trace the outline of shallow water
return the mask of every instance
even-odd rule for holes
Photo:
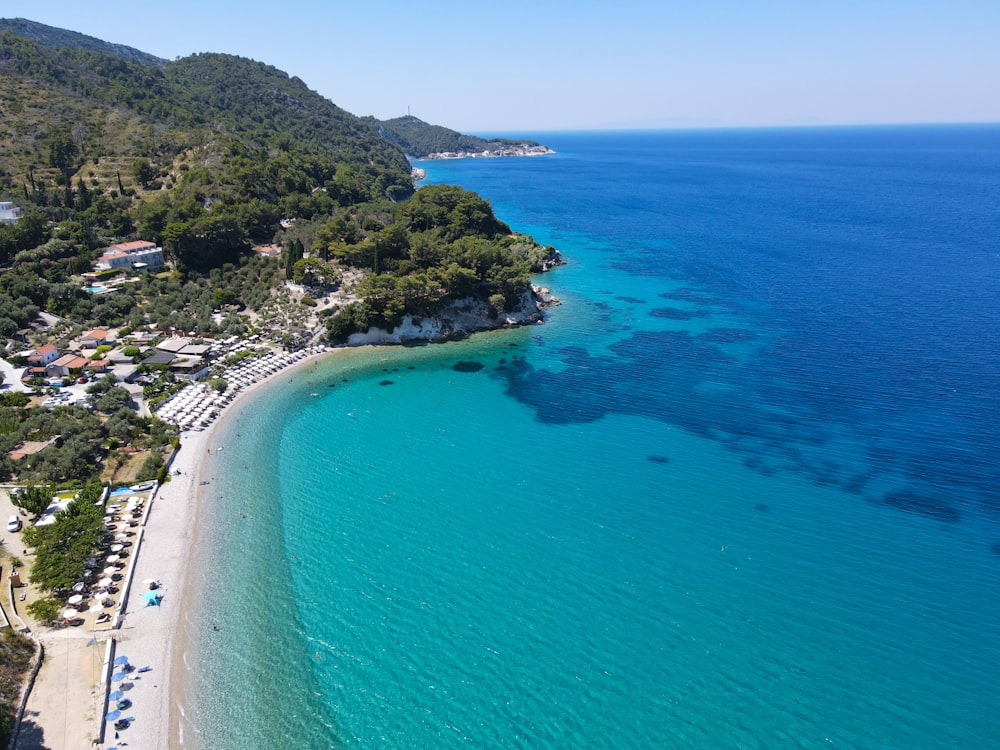
[[[546,135],[557,157],[422,164],[433,181],[451,181],[481,192],[512,226],[558,246],[571,262],[541,280],[563,300],[542,325],[441,346],[350,351],[293,373],[238,408],[223,430],[205,535],[222,541],[210,554],[195,620],[195,721],[204,747],[711,747],[997,747],[1000,610],[996,469],[998,261],[1000,128],[910,129]]]

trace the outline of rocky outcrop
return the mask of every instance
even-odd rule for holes
[[[546,295],[537,287],[524,293],[516,310],[495,316],[485,302],[471,298],[454,302],[433,317],[404,316],[402,323],[391,330],[371,328],[366,332],[351,334],[347,342],[349,346],[384,344],[401,344],[419,341],[439,341],[464,337],[472,333],[509,327],[541,323],[543,319],[542,309],[559,302]]]

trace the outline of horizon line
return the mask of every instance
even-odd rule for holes
[[[984,120],[982,121],[927,121],[848,123],[779,124],[682,125],[618,126],[523,128],[513,129],[473,129],[456,131],[473,135],[495,134],[500,135],[520,132],[537,133],[636,132],[750,130],[776,130],[861,129],[973,127],[1000,127],[1000,120]]]

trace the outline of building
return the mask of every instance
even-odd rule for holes
[[[170,367],[173,374],[178,377],[190,380],[195,380],[207,376],[211,370],[203,358],[199,357],[183,357],[177,359],[171,363]]]
[[[87,358],[81,357],[75,354],[70,353],[60,357],[47,366],[46,371],[47,376],[52,377],[62,377],[75,376],[81,372],[90,362]]]
[[[52,344],[46,344],[27,356],[28,364],[37,367],[44,367],[52,363],[60,357],[58,349]]]
[[[0,223],[5,224],[17,224],[22,215],[22,209],[11,202],[5,201],[0,201]]]
[[[105,329],[94,329],[81,335],[79,341],[81,348],[94,349],[100,346],[108,344],[109,331]]]
[[[121,269],[148,270],[157,270],[163,268],[164,261],[162,248],[156,246],[153,242],[139,240],[111,245],[97,261],[95,266],[98,270]]]
[[[95,375],[99,375],[108,373],[111,366],[110,360],[106,359],[101,359],[97,360],[90,360],[85,368],[88,372]]]

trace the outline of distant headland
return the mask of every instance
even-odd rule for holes
[[[556,153],[551,148],[532,140],[499,138],[487,139],[462,133],[442,126],[428,124],[416,117],[409,115],[382,121],[370,118],[371,123],[384,138],[400,148],[411,159],[493,158],[544,155]]]

